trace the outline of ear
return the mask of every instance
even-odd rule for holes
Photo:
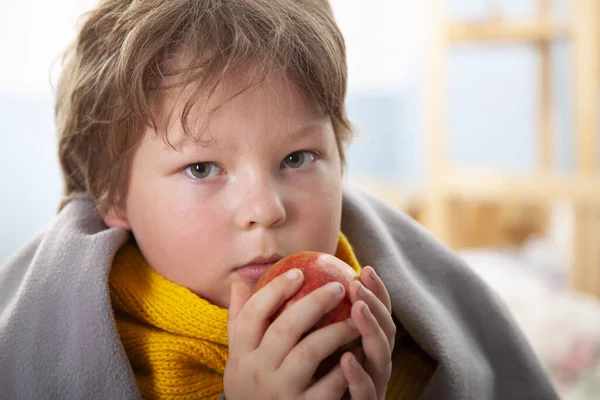
[[[128,231],[131,231],[131,228],[127,219],[124,213],[120,213],[115,210],[115,208],[111,208],[108,212],[103,215],[103,220],[106,225],[111,228],[116,227],[120,227]]]

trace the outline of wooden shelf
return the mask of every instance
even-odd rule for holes
[[[456,243],[455,215],[460,203],[478,202],[514,205],[518,204],[536,205],[542,209],[556,200],[566,200],[574,206],[572,247],[573,257],[570,274],[571,286],[579,291],[600,296],[600,253],[597,248],[600,241],[600,174],[598,167],[600,156],[596,146],[600,129],[597,106],[600,101],[600,47],[597,42],[600,35],[600,0],[569,0],[571,19],[563,24],[552,21],[552,0],[538,0],[538,12],[531,20],[508,20],[500,13],[489,13],[485,20],[473,21],[450,21],[447,14],[447,0],[434,0],[432,10],[433,34],[427,67],[426,124],[427,140],[425,157],[428,177],[424,183],[422,222],[431,232],[447,244]],[[447,154],[447,120],[448,54],[453,45],[465,43],[508,44],[531,44],[540,57],[539,70],[538,140],[536,173],[508,175],[504,173],[482,172],[474,167],[465,171],[450,160]],[[553,147],[551,94],[551,42],[565,39],[571,45],[570,60],[572,67],[570,74],[571,84],[573,120],[571,129],[574,145],[574,172],[565,176],[552,163]],[[386,193],[392,198],[397,195]]]
[[[498,22],[464,23],[449,23],[447,30],[447,37],[450,42],[475,42],[480,41],[487,42],[491,41],[504,42],[518,42],[547,41],[565,39],[570,36],[570,30],[566,27],[560,26],[542,21],[528,21],[524,22]]]
[[[443,176],[439,190],[448,198],[486,202],[500,201],[513,204],[526,203],[540,204],[555,200],[568,200],[576,204],[586,206],[597,206],[600,195],[600,177],[592,175],[586,176],[581,174],[571,175],[559,175],[555,173],[550,174],[512,175],[493,173],[480,173],[465,171],[457,171]]]

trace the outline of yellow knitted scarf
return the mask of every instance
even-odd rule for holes
[[[131,240],[119,250],[114,259],[109,279],[111,299],[119,334],[132,367],[143,399],[218,399],[223,390],[222,378],[228,354],[227,331],[227,310],[216,306],[200,298],[191,291],[164,278],[149,267],[135,243]],[[345,236],[340,233],[336,256],[352,266],[355,270],[360,271],[360,266]]]

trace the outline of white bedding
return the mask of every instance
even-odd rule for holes
[[[565,269],[556,262],[557,256],[550,248],[544,248],[544,243],[538,243],[532,253],[531,248],[514,251],[487,249],[462,251],[458,254],[501,296],[550,374],[563,399],[572,400],[600,400],[600,300],[573,292],[567,288]]]

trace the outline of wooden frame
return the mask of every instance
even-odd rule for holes
[[[600,175],[597,171],[598,116],[596,111],[599,103],[600,79],[600,51],[599,40],[600,5],[597,0],[570,0],[572,7],[571,21],[568,26],[556,25],[551,21],[549,0],[540,0],[539,15],[531,21],[507,22],[499,18],[479,23],[448,23],[444,0],[437,0],[432,15],[435,30],[428,62],[426,104],[426,120],[427,140],[425,157],[426,161],[427,180],[424,196],[423,224],[442,240],[452,245],[451,224],[453,203],[457,200],[479,200],[503,204],[525,202],[547,208],[552,200],[567,199],[575,206],[573,249],[574,257],[570,272],[570,286],[579,291],[600,296]],[[510,176],[484,173],[474,174],[453,166],[447,157],[445,128],[446,108],[444,104],[447,74],[447,54],[456,42],[528,42],[536,45],[540,55],[540,83],[538,171],[530,176]],[[567,40],[572,44],[574,106],[575,170],[572,174],[564,175],[555,170],[552,158],[550,59],[550,43],[556,39]]]
[[[523,41],[543,41],[563,39],[567,38],[570,34],[570,30],[566,27],[558,26],[553,25],[542,19],[535,21],[526,21],[510,23],[500,22],[478,23],[456,23],[448,25],[448,42],[472,42],[481,41],[485,42],[494,41],[502,42]]]
[[[598,176],[597,170],[598,120],[597,110],[599,97],[600,79],[600,53],[598,45],[598,40],[600,32],[598,28],[600,6],[597,0],[572,0],[573,28],[573,53],[574,87],[575,95],[574,100],[576,164],[576,175],[585,177]],[[576,203],[574,227],[574,241],[573,245],[574,259],[571,277],[571,283],[573,287],[582,291],[600,296],[600,256],[599,252],[600,236],[599,228],[600,202],[600,196],[595,204]]]

